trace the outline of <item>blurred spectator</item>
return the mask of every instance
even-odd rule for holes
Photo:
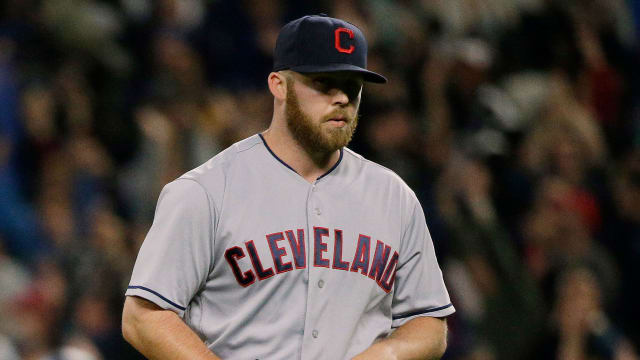
[[[548,334],[545,340],[538,347],[534,358],[575,359],[584,359],[589,358],[631,360],[639,358],[628,341],[610,321],[604,311],[602,303],[602,290],[597,279],[587,267],[577,267],[568,269],[561,273],[555,287],[555,300]]]
[[[481,162],[453,157],[448,168],[440,179],[437,191],[439,208],[446,223],[450,253],[448,262],[444,264],[444,271],[447,276],[454,299],[458,299],[461,310],[459,318],[470,331],[468,339],[464,340],[464,350],[461,355],[476,358],[509,359],[528,354],[534,350],[533,342],[541,328],[542,303],[533,279],[521,266],[515,246],[509,240],[508,233],[501,225],[491,199],[492,180],[488,169]]]
[[[640,290],[635,286],[640,280],[640,274],[637,270],[637,261],[640,257],[640,150],[636,149],[622,158],[611,180],[613,191],[613,208],[606,214],[603,234],[603,239],[613,251],[621,267],[621,293],[624,294],[621,299],[621,303],[615,308],[615,314],[627,333],[632,337],[636,344],[640,344],[640,330],[635,324],[635,319],[640,318],[640,310],[636,305],[640,299]]]
[[[20,122],[20,112],[18,87],[17,80],[14,73],[16,68],[14,54],[15,42],[0,35],[0,201],[0,235],[8,252],[22,261],[29,263],[46,250],[46,242],[40,229],[38,218],[28,202],[29,187],[24,185],[24,178],[21,173],[21,166],[19,149],[21,143],[24,139],[23,126]],[[48,103],[46,98],[39,103],[34,104],[34,114],[43,109],[39,105]],[[45,107],[43,117],[50,117]]]
[[[608,297],[615,298],[618,284],[618,270],[606,249],[596,242],[590,232],[588,212],[585,215],[580,193],[567,182],[555,177],[549,177],[544,180],[541,185],[531,212],[524,222],[523,231],[526,250],[525,260],[530,272],[543,286],[545,281],[550,281],[564,266],[577,263],[586,263],[593,267],[596,276],[600,278]],[[545,288],[548,294],[551,289]]]

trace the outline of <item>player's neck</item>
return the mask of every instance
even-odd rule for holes
[[[310,153],[295,140],[286,129],[277,128],[273,125],[262,134],[269,147],[274,154],[292,168],[301,176],[310,183],[314,183],[316,179],[329,171],[336,163],[339,159],[341,151],[337,150],[331,153]]]

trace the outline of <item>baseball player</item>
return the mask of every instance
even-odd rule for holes
[[[303,17],[285,25],[278,36],[274,56],[274,68],[268,77],[268,87],[274,97],[274,111],[270,129],[239,142],[165,186],[159,198],[154,221],[139,253],[128,288],[123,314],[123,336],[147,357],[155,359],[409,359],[441,357],[446,346],[446,324],[444,318],[454,312],[438,265],[422,209],[415,195],[397,175],[346,148],[356,127],[363,82],[385,83],[385,77],[366,69],[367,43],[358,27],[341,20],[320,15]]]

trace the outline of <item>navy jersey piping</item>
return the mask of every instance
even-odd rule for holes
[[[264,144],[266,148],[273,157],[289,169],[297,174],[298,174],[294,169],[277,156],[270,148],[267,143],[262,134],[258,134],[260,138]]]
[[[266,148],[273,157],[289,169],[295,173],[299,175],[294,169],[276,155],[270,148],[267,143],[262,134],[258,134],[260,138],[264,144]],[[334,170],[335,170],[342,160],[343,156],[343,150],[341,147],[340,152],[339,158],[335,165],[334,166],[330,168],[327,172],[316,179],[316,182],[329,174]]]
[[[393,316],[393,320],[396,320],[413,316],[418,315],[434,312],[448,308],[452,306],[452,303],[449,303],[449,304],[442,306],[434,308],[423,309],[414,311]]]
[[[128,289],[139,289],[144,290],[153,294],[159,297],[166,302],[182,311],[186,311],[186,308],[179,305],[173,302],[157,292],[151,289],[141,286],[128,286]]]
[[[317,178],[316,181],[320,180],[321,179],[329,174],[335,169],[336,169],[339,164],[341,163],[343,156],[343,150],[344,149],[340,148],[340,153],[338,161],[337,160],[336,164],[324,174]]]

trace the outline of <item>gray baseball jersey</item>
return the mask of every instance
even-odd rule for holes
[[[160,196],[153,224],[140,250],[126,295],[142,297],[177,313],[203,340],[213,352],[225,359],[350,359],[410,319],[420,316],[444,317],[454,312],[437,261],[421,207],[415,195],[397,175],[347,149],[341,150],[340,159],[332,169],[311,184],[271,152],[261,135],[255,135],[233,145],[204,164],[165,186]]]

